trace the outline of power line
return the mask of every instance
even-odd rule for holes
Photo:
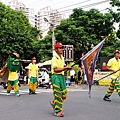
[[[105,9],[98,11],[100,12],[104,12],[102,11],[108,10],[106,8]],[[71,12],[71,15],[73,11],[67,11],[69,12],[64,12],[66,13],[70,13]],[[61,15],[63,14],[58,14]]]
[[[80,4],[90,1],[92,0],[87,0],[82,2],[80,2],[72,5],[61,7],[63,8],[58,8],[57,10],[63,9],[66,8]],[[93,5],[99,3],[97,4],[101,3],[101,4],[109,1],[110,0],[105,1],[107,0],[99,2],[98,2],[87,5],[84,6],[86,6]],[[36,5],[32,5],[34,6],[38,6],[38,5],[47,3],[49,0],[45,1],[47,2],[40,3]],[[61,12],[74,10],[72,9],[67,9],[69,10],[59,11]],[[49,1],[51,2],[53,0]],[[61,3],[60,1],[59,3]],[[82,7],[84,7],[83,5]],[[57,2],[57,4],[58,4],[58,3]]]
[[[110,0],[105,0],[103,1],[94,3],[87,5],[79,7],[80,8],[89,8],[89,7],[98,5],[108,2]],[[75,9],[75,8],[66,10],[62,11],[58,11],[60,12],[64,12],[69,11]]]
[[[92,0],[87,0],[82,2],[81,2],[67,6],[60,8],[59,8],[56,10],[62,9],[73,6],[84,3]],[[43,3],[40,4],[48,3],[47,2],[47,1]],[[39,4],[35,5],[33,6],[38,6]],[[57,5],[55,4],[51,6]],[[50,1],[51,2],[53,0]],[[59,3],[61,3],[60,1]],[[62,1],[62,3],[63,3],[63,2]],[[57,4],[58,4],[58,3],[57,2]],[[48,0],[48,1],[49,1],[49,0]]]
[[[101,10],[99,11],[101,12],[107,10],[106,8]],[[42,32],[48,31],[49,28],[43,31]]]
[[[87,0],[83,2],[81,2],[74,4],[67,6],[60,8],[56,9],[58,10],[63,9],[69,7],[80,4],[85,3],[89,1],[90,1],[92,0]]]
[[[110,0],[105,0],[103,1],[94,3],[87,5],[79,7],[79,8],[83,8],[84,9],[98,5],[102,4],[109,1]],[[69,13],[73,11],[73,9],[76,9],[75,8],[71,9],[70,9],[58,12],[61,13],[54,16],[62,15],[66,13]],[[49,16],[50,18],[50,15],[42,15],[39,17],[44,17]]]
[[[102,4],[108,1],[104,1],[103,3],[103,1],[101,2],[95,3],[83,6],[79,7],[80,8],[84,9],[88,8]],[[64,14],[72,12],[71,13],[74,11],[72,10],[76,8],[74,8],[72,9],[62,11],[58,12],[60,13],[60,15]]]

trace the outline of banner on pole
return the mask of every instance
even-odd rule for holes
[[[91,88],[93,80],[93,74],[95,70],[96,62],[98,60],[98,56],[101,49],[103,45],[104,41],[104,40],[101,42],[90,51],[81,58],[82,60],[82,62],[84,66],[84,71],[86,75],[87,80],[89,87],[89,95],[91,91]]]

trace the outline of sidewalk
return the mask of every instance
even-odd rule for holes
[[[88,85],[87,84],[83,84],[81,85],[77,85],[71,86],[67,86],[67,88],[74,89],[88,89]],[[92,85],[92,89],[99,89],[104,88],[108,88],[108,85]]]

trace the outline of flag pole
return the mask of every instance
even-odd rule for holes
[[[98,81],[99,81],[115,73],[119,71],[120,71],[120,69],[118,69],[118,70],[111,73],[97,80]]]
[[[72,65],[70,66],[72,67],[82,60],[82,57],[78,60]]]

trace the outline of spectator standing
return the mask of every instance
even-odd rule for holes
[[[73,67],[70,71],[70,72],[71,81],[72,85],[75,85],[75,74],[76,76],[75,71]]]
[[[82,67],[79,67],[78,72],[78,85],[81,85],[82,84],[83,72],[81,68]]]

